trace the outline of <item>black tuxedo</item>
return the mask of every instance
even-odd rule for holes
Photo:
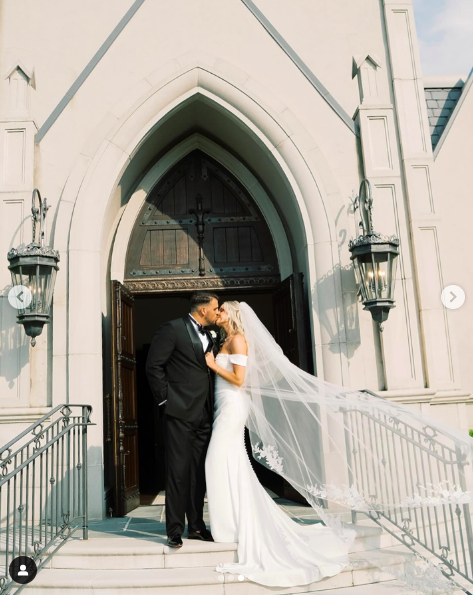
[[[168,400],[164,406],[166,414],[185,420],[191,421],[197,418],[205,404],[205,399],[209,400],[210,411],[213,411],[214,373],[208,368],[199,334],[188,315],[165,323],[157,330],[150,347],[146,367],[147,376],[154,396],[158,403]],[[215,356],[218,351],[218,347],[209,334],[210,341],[208,350],[212,349]]]
[[[187,515],[188,531],[204,529],[203,510],[206,486],[205,479],[205,459],[212,429],[214,402],[214,374],[208,367],[205,360],[204,349],[197,330],[187,314],[185,317],[164,323],[157,331],[151,344],[146,365],[146,372],[153,395],[158,404],[168,401],[160,407],[164,408],[164,427],[166,482],[165,504],[166,508],[166,529],[167,535],[183,534]],[[212,350],[215,356],[219,348],[208,333],[210,341],[206,351]]]

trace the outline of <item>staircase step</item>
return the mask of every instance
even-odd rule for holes
[[[28,592],[32,595],[54,595],[64,592],[68,595],[83,595],[87,593],[105,595],[113,595],[117,592],[129,595],[151,595],[159,588],[160,595],[188,595],[190,588],[195,593],[247,595],[278,594],[321,592],[360,585],[365,585],[375,582],[392,581],[392,576],[360,559],[360,554],[350,554],[350,565],[338,575],[308,585],[288,588],[266,587],[228,573],[222,574],[209,567],[163,568],[135,568],[133,572],[122,569],[71,569],[45,568],[40,571],[34,581],[28,585]],[[387,551],[384,563],[401,571],[406,558],[411,560],[413,555],[398,551]],[[164,554],[165,561],[185,554],[174,552],[170,554]],[[99,558],[103,559],[103,551]]]
[[[357,552],[368,551],[384,547],[388,547],[393,545],[391,537],[378,526],[374,524],[372,525],[344,524],[345,527],[355,531],[356,535],[355,541],[353,542],[350,552]],[[389,540],[384,538],[389,537]]]
[[[85,541],[73,538],[60,549],[51,559],[51,568],[62,569],[99,569],[106,570],[123,569],[148,569],[213,567],[220,563],[237,561],[237,543],[225,543],[205,542],[183,538],[183,547],[178,549],[169,548],[166,544],[166,538],[150,538],[112,537],[110,538],[92,539]]]
[[[84,540],[78,537],[73,537],[59,549],[50,562],[50,568],[63,569],[100,569],[104,570],[123,569],[140,569],[213,567],[220,563],[232,562],[237,561],[237,543],[225,543],[205,542],[183,538],[183,547],[179,549],[168,548],[165,537],[150,538],[136,538],[124,536]],[[351,527],[358,533],[351,551],[356,552],[378,549],[380,544],[381,529],[378,527],[356,526]]]

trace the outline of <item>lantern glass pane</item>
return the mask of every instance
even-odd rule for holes
[[[21,280],[20,269],[19,267],[15,269],[12,269],[11,272],[12,282],[12,286],[20,285],[21,284]]]
[[[367,300],[372,300],[377,298],[376,294],[374,278],[374,274],[373,263],[371,258],[371,254],[366,254],[361,257],[360,261],[360,265],[364,282],[366,297]]]
[[[362,296],[363,300],[376,300],[393,299],[393,290],[392,286],[394,279],[396,268],[396,263],[391,252],[371,252],[357,256],[356,260],[358,267],[355,264],[355,270],[358,269],[357,282],[362,288]]]
[[[49,307],[47,303],[47,284],[48,286],[50,268],[49,266],[41,265],[37,267],[39,272],[37,285],[38,287],[37,303],[38,305],[38,313],[47,314],[49,313]]]
[[[375,263],[374,274],[376,281],[376,293],[378,299],[388,299],[390,294],[389,284],[388,282],[389,278],[388,273],[388,254],[381,254],[382,258],[375,258]]]
[[[359,259],[354,259],[353,263],[354,265],[354,269],[356,284],[360,291],[362,300],[364,301],[368,299],[366,295],[366,289],[364,284],[362,271],[360,269],[360,264],[358,260]]]
[[[36,287],[36,265],[22,265],[21,270],[22,273],[21,278],[21,284],[26,287],[31,291],[32,297],[32,301],[28,307],[19,311],[20,314],[33,314],[37,312]]]
[[[397,259],[395,254],[391,254],[391,256],[389,266],[390,271],[389,272],[389,277],[391,281],[390,295],[390,299],[394,299],[395,282],[396,278],[397,266]]]
[[[46,280],[47,280],[45,294],[45,302],[44,300],[45,308],[45,313],[49,315],[50,311],[52,300],[56,275],[56,269],[49,267],[44,267],[48,269],[48,274]]]

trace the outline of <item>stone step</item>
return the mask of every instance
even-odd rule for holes
[[[391,535],[380,527],[372,520],[366,517],[364,519],[360,514],[358,522],[354,525],[347,523],[342,524],[351,527],[357,527],[362,532],[362,528],[378,528],[380,532],[377,537],[366,538],[360,543],[355,542],[353,551],[368,551],[369,549],[388,548],[397,544],[402,540],[402,535],[406,532],[394,525],[390,525],[388,521],[384,522],[393,534]],[[439,538],[441,543],[451,542],[453,547],[454,538],[461,549],[461,545],[462,538],[465,539],[465,529],[462,534],[458,529],[456,523],[454,533],[452,533],[452,527],[448,518],[446,523],[441,521],[436,525],[432,525],[432,529],[426,528],[427,541],[430,545],[432,538],[437,549]],[[418,536],[414,523],[411,523],[411,528],[414,536]],[[421,543],[424,538],[424,532],[421,527],[419,533]],[[426,554],[420,547],[420,551],[425,555]]]
[[[417,591],[407,589],[405,585],[398,581],[394,580],[381,583],[376,583],[369,585],[364,585],[348,587],[337,589],[333,589],[319,592],[318,595],[323,595],[324,593],[328,595],[418,595]],[[460,590],[456,590],[450,595],[464,595],[464,591]]]
[[[32,595],[52,595],[65,593],[69,595],[89,594],[114,595],[118,592],[124,595],[148,595],[155,594],[158,588],[160,595],[188,595],[191,589],[193,593],[217,595],[259,595],[267,594],[286,595],[292,593],[327,592],[337,589],[388,581],[392,581],[392,576],[360,558],[360,554],[350,554],[350,565],[338,575],[307,585],[287,588],[269,587],[262,586],[241,577],[227,573],[222,574],[209,567],[193,567],[137,568],[133,571],[120,569],[69,569],[45,568],[40,571],[32,583],[28,584],[28,592]],[[404,561],[413,559],[412,555],[403,551],[386,551],[385,565],[402,572]],[[168,559],[176,558],[184,554],[174,553],[163,556]],[[13,587],[12,594],[17,590]]]
[[[165,538],[148,538],[114,537],[108,538],[92,539],[85,541],[73,538],[60,549],[52,558],[50,567],[58,569],[100,569],[104,570],[123,569],[146,569],[215,567],[220,561],[221,563],[237,561],[237,543],[225,543],[205,542],[183,538],[183,547],[178,549],[167,547]]]
[[[220,543],[183,539],[184,546],[179,549],[168,548],[165,536],[147,535],[134,536],[113,534],[109,537],[92,537],[85,541],[80,537],[81,533],[77,531],[56,553],[48,563],[48,568],[65,569],[101,569],[105,570],[147,568],[151,569],[162,568],[184,568],[211,567],[221,563],[237,561],[237,543]],[[351,549],[352,553],[379,549],[383,531],[377,526],[354,525],[349,527],[356,531],[357,536]],[[34,551],[32,547],[28,546],[26,554],[31,555]],[[0,559],[4,554],[4,543],[0,547]]]
[[[105,570],[147,568],[184,568],[211,567],[221,563],[237,561],[237,543],[220,543],[183,539],[184,547],[177,549],[169,548],[164,537],[150,538],[136,538],[125,536],[123,537],[95,538],[84,541],[78,537],[73,537],[59,549],[50,562],[50,568],[63,569],[101,569]],[[362,526],[352,526],[357,535],[351,551],[356,552],[378,549],[382,530],[378,527]]]

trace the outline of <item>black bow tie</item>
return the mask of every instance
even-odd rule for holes
[[[197,329],[200,334],[205,335],[206,335],[206,332],[204,328],[201,324],[196,321],[195,324],[197,325]]]

